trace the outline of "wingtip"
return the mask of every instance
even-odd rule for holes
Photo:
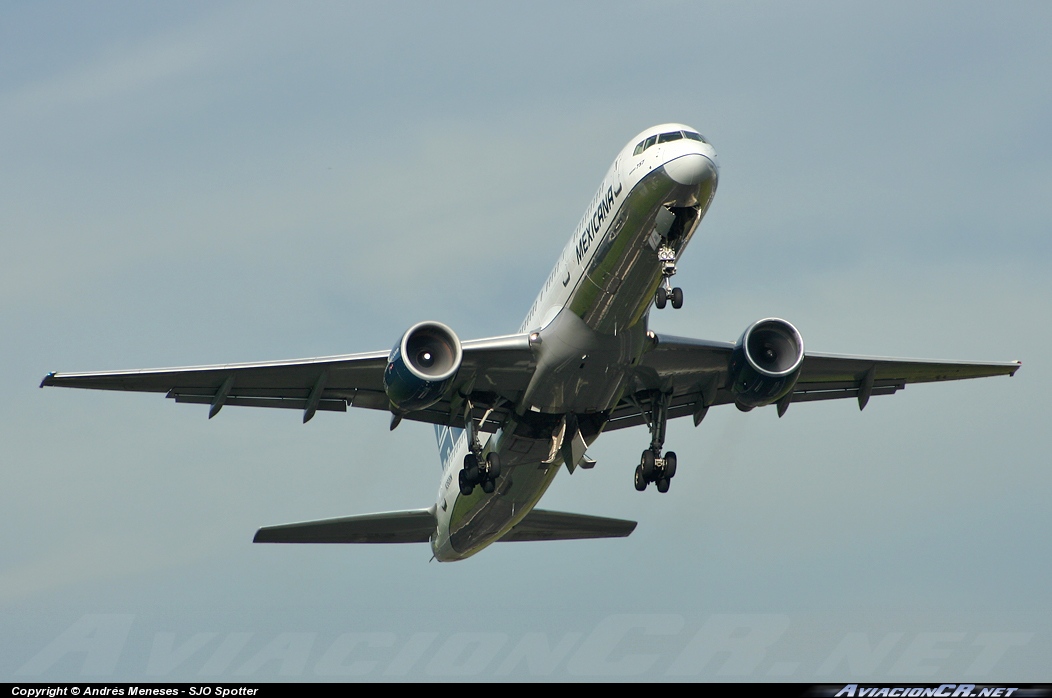
[[[56,373],[57,372],[49,372],[42,380],[39,385],[39,388],[44,388],[42,387],[53,385],[52,380]]]

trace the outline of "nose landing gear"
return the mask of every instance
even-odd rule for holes
[[[676,251],[671,245],[665,244],[658,249],[658,259],[662,266],[662,285],[658,288],[656,293],[655,304],[658,309],[663,309],[670,299],[675,310],[683,306],[683,292],[681,288],[671,286],[670,279],[676,272]]]

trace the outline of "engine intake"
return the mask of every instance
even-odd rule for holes
[[[776,402],[792,390],[797,380],[804,355],[803,338],[793,325],[784,320],[776,318],[767,318],[754,323],[747,328],[736,344],[731,360],[731,374],[734,378],[732,389],[736,405],[743,411]]]
[[[457,336],[448,326],[438,322],[428,321],[411,326],[392,349],[384,375],[384,389],[393,407],[400,412],[408,412],[427,408],[440,400],[447,392],[460,367],[463,354],[461,344]]]

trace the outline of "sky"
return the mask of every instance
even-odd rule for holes
[[[523,3],[51,3],[5,3],[0,10],[0,399],[4,484],[0,491],[0,675],[16,681],[910,681],[1036,682],[1052,680],[1051,438],[1048,431],[1052,294],[1052,7],[1045,3]],[[773,410],[712,410],[700,427],[672,421],[665,445],[680,456],[670,493],[635,492],[631,473],[650,437],[642,427],[605,435],[590,450],[596,469],[557,476],[542,507],[639,521],[628,539],[494,545],[463,563],[432,563],[428,546],[252,546],[259,525],[431,505],[440,474],[432,427],[408,422],[392,433],[383,412],[320,413],[306,426],[295,411],[230,408],[208,421],[206,406],[176,405],[160,396],[36,388],[45,373],[293,358],[386,349],[418,320],[445,321],[464,339],[514,332],[618,150],[643,128],[670,120],[695,126],[717,149],[722,170],[717,197],[678,266],[686,307],[651,314],[655,331],[733,342],[751,321],[776,315],[795,323],[811,351],[1024,363],[1016,377],[913,386],[858,410],[853,400],[798,404],[779,420]]]

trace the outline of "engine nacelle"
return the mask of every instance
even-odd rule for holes
[[[463,353],[459,339],[449,327],[441,323],[428,321],[412,326],[392,349],[384,375],[384,389],[394,408],[402,413],[427,408],[440,400],[450,387],[461,365]]]
[[[777,402],[792,390],[797,380],[804,355],[804,349],[802,337],[795,327],[786,321],[776,318],[767,318],[754,323],[747,328],[736,344],[731,360],[732,389],[736,405],[743,411]]]

